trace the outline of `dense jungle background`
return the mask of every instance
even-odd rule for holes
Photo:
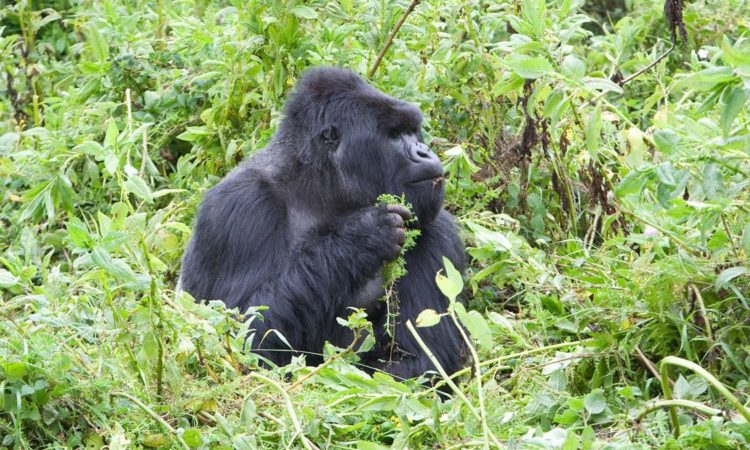
[[[571,448],[750,448],[750,111],[750,1],[603,0],[421,1],[21,0],[0,2],[0,448],[183,448],[187,449],[322,448]],[[471,264],[462,280],[449,270],[437,277],[446,294],[462,289],[468,306],[452,308],[450,318],[465,325],[474,351],[465,371],[435,387],[362,372],[352,349],[328,348],[324,365],[306,368],[303,357],[284,368],[264,368],[242,346],[254,315],[239,316],[216,302],[204,306],[173,291],[196,209],[205,191],[267,142],[280,121],[282,102],[303,70],[316,65],[348,66],[388,94],[417,104],[425,114],[425,136],[446,167],[447,206],[458,219]],[[344,321],[355,330],[368,325],[356,314]],[[414,330],[438,319],[427,313]]]

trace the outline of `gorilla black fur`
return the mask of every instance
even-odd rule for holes
[[[438,290],[433,278],[442,267],[442,256],[448,257],[459,270],[464,270],[464,251],[450,214],[443,209],[443,170],[439,160],[422,141],[420,112],[415,106],[384,95],[350,71],[336,68],[320,68],[307,71],[285,107],[285,116],[267,148],[250,158],[206,194],[197,218],[192,239],[182,261],[181,286],[197,299],[221,299],[229,307],[268,306],[263,321],[253,321],[256,331],[251,343],[253,350],[277,364],[287,364],[294,353],[270,329],[278,330],[296,351],[309,352],[306,362],[316,364],[326,340],[343,347],[351,343],[352,332],[336,323],[336,317],[348,317],[350,305],[366,309],[376,331],[376,347],[362,358],[364,364],[407,379],[435,369],[403,325],[428,307],[443,313],[448,301]],[[398,205],[373,206],[381,193],[403,194],[413,206],[421,232],[414,247],[405,254],[407,274],[396,283],[400,314],[395,331],[395,350],[391,345],[392,338],[384,334],[385,317],[381,270],[384,263],[399,257],[404,240],[404,221],[410,213]],[[443,319],[437,326],[418,330],[443,367],[451,374],[462,366],[466,348],[452,321]]]

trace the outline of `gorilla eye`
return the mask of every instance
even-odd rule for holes
[[[322,132],[320,136],[322,141],[326,143],[338,143],[341,137],[339,130],[334,126],[330,126],[332,127],[327,128]]]
[[[388,136],[392,139],[396,139],[400,137],[403,133],[403,130],[397,128],[393,128],[388,131]]]

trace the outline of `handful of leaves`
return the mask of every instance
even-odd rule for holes
[[[416,239],[420,234],[420,229],[410,228],[416,224],[416,217],[413,213],[412,205],[407,203],[403,194],[399,197],[391,194],[381,194],[377,199],[379,205],[383,206],[396,204],[404,207],[412,213],[412,218],[405,223],[405,230],[406,232],[405,241],[402,247],[402,254],[395,260],[384,264],[382,271],[383,283],[385,294],[382,299],[387,305],[387,316],[385,328],[388,335],[392,337],[395,324],[395,319],[398,314],[398,299],[394,292],[395,283],[401,278],[407,274],[406,263],[404,256],[405,253],[416,245]]]

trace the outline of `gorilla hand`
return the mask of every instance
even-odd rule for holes
[[[378,269],[386,262],[393,261],[401,255],[406,237],[406,230],[403,224],[412,217],[409,210],[399,205],[371,206],[350,217],[344,232],[352,246],[359,248],[359,256],[368,255],[375,258],[370,262],[375,265],[371,269]]]
[[[366,209],[365,216],[369,216],[366,220],[374,225],[368,232],[371,236],[372,241],[377,247],[380,252],[380,256],[383,262],[388,262],[397,259],[401,254],[406,238],[405,222],[412,218],[410,211],[401,205],[390,204],[388,205],[375,207]]]
[[[406,237],[405,222],[409,221],[412,216],[410,211],[401,205],[391,204],[384,207],[384,208],[388,222],[392,228],[395,245],[392,245],[393,252],[393,257],[387,260],[394,260],[400,256]]]

